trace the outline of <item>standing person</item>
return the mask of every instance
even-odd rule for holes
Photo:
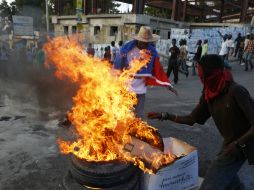
[[[123,41],[119,41],[118,44],[119,47],[116,49],[116,55],[114,60],[113,63],[115,62],[119,62],[121,60],[115,60],[120,58],[120,51],[123,45]]]
[[[110,46],[106,46],[108,47],[105,47],[104,52],[105,50],[104,55],[104,60],[106,60],[110,62],[111,62],[111,57]]]
[[[203,56],[208,54],[208,40],[206,39],[205,38],[204,43],[202,47],[202,52],[201,57],[203,57]]]
[[[242,63],[244,51],[244,40],[245,42],[244,36],[242,39],[241,37],[240,46],[239,44],[238,55],[239,63],[241,66]]]
[[[234,57],[236,57],[239,51],[241,40],[242,42],[242,38],[241,33],[238,33],[238,35],[234,42],[235,42],[236,45]]]
[[[232,38],[232,34],[228,34],[228,37],[227,42],[226,40],[229,49],[228,52],[229,52],[228,54],[227,61],[230,55],[231,56],[232,56],[234,52],[234,42]]]
[[[243,58],[244,63],[240,64],[243,65],[245,65],[246,61],[246,60],[247,56],[246,58],[247,52],[246,54],[245,50],[249,41],[250,35],[250,33],[247,33],[244,43],[244,47]]]
[[[111,44],[111,62],[113,63],[115,59],[117,51],[118,51],[118,49],[115,45],[115,41],[112,41]]]
[[[248,43],[244,51],[246,52],[246,58],[245,67],[245,71],[248,71],[249,67],[250,64],[250,68],[251,72],[253,70],[253,66],[252,62],[254,51],[254,36],[252,32],[250,35],[250,37]]]
[[[177,123],[191,125],[197,123],[202,125],[211,117],[212,117],[218,130],[224,139],[223,145],[216,158],[212,163],[206,174],[204,181],[199,190],[221,190],[232,189],[237,190],[244,189],[237,174],[240,169],[246,160],[248,159],[249,164],[254,164],[254,101],[250,95],[246,88],[234,82],[232,75],[230,70],[224,69],[224,63],[220,56],[216,55],[207,55],[203,57],[198,65],[198,70],[199,76],[203,85],[203,91],[198,104],[190,114],[186,116],[179,116],[176,114],[172,114],[165,112],[161,113],[151,112],[147,114],[150,119],[170,120]]]
[[[179,58],[179,72],[185,74],[187,78],[189,74],[189,72],[186,64],[187,56],[187,51],[186,40],[182,39],[179,44],[180,46],[179,51],[180,49]]]
[[[172,46],[169,50],[170,55],[171,54],[169,59],[167,73],[167,77],[169,78],[172,71],[173,71],[174,77],[174,84],[177,84],[178,80],[178,73],[179,67],[178,62],[178,58],[180,51],[178,47],[176,45],[176,39],[172,39]]]
[[[35,53],[35,57],[34,62],[36,67],[43,67],[43,65],[45,61],[45,54],[42,48],[43,47],[43,43],[41,42],[40,43],[39,41],[38,48]]]
[[[121,39],[118,43],[119,48],[120,50],[123,45],[123,41]]]
[[[198,40],[196,45],[197,47],[197,49],[195,53],[194,52],[190,52],[190,54],[195,54],[193,58],[193,62],[192,66],[193,70],[192,74],[193,76],[196,75],[196,71],[195,69],[197,64],[200,60],[202,52],[202,48],[201,43],[202,45],[202,40]]]
[[[94,57],[95,53],[94,47],[93,49],[91,42],[90,44],[89,42],[87,50],[87,54],[93,57]]]
[[[228,62],[227,57],[228,59],[229,47],[227,42],[227,38],[228,38],[226,34],[223,38],[223,39],[220,52],[219,53],[219,54],[224,62],[224,66],[228,69],[231,69],[231,67]]]
[[[159,36],[152,34],[150,27],[142,26],[138,34],[134,38],[134,39],[129,42],[124,44],[120,51],[120,56],[116,58],[113,64],[115,69],[122,70],[128,68],[131,61],[134,59],[140,58],[140,51],[146,49],[151,53],[151,58],[149,63],[139,71],[135,75],[135,77],[131,85],[130,90],[136,94],[138,101],[134,111],[138,117],[143,118],[143,113],[145,101],[145,97],[147,90],[147,85],[156,86],[163,86],[168,87],[168,89],[175,93],[176,93],[168,79],[160,63],[158,53],[152,43],[158,40]]]

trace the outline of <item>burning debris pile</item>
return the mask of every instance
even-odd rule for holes
[[[44,46],[47,56],[49,66],[54,66],[56,70],[55,74],[59,79],[68,78],[74,83],[78,83],[80,87],[75,97],[73,98],[74,106],[68,114],[69,119],[75,128],[76,140],[72,142],[68,142],[58,139],[59,146],[62,153],[67,154],[71,153],[81,159],[91,162],[102,162],[115,160],[119,160],[125,162],[132,162],[144,171],[151,173],[156,171],[162,167],[175,161],[176,157],[170,154],[163,154],[163,143],[156,129],[150,126],[145,122],[135,117],[135,115],[132,110],[137,101],[135,94],[128,90],[135,73],[143,67],[149,62],[150,56],[148,52],[142,51],[141,58],[132,61],[130,68],[121,72],[113,70],[111,64],[106,61],[88,56],[83,49],[74,38],[59,37],[53,39]],[[130,149],[134,139],[143,141],[155,148],[156,151],[149,155],[144,154],[140,155],[132,155]],[[142,143],[138,149],[143,150]]]

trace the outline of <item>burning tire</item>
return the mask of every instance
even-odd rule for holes
[[[77,182],[83,186],[97,188],[101,188],[109,190],[135,190],[139,188],[139,183],[140,171],[135,167],[131,164],[118,162],[120,161],[102,162],[97,163],[95,162],[87,162],[76,157],[72,155],[71,159],[70,174]]]

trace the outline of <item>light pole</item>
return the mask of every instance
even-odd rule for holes
[[[46,12],[46,28],[48,34],[49,32],[49,18],[48,5],[48,0],[45,0]]]

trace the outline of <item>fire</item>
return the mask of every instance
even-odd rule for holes
[[[146,158],[141,158],[136,156],[132,156],[129,152],[124,151],[124,146],[130,142],[133,136],[146,142],[155,147],[163,149],[160,136],[158,134],[156,129],[150,126],[145,122],[135,117],[132,109],[137,102],[136,95],[128,90],[135,73],[149,62],[150,56],[148,52],[144,51],[141,52],[141,58],[133,60],[130,67],[122,72],[113,70],[111,64],[98,58],[94,58],[87,55],[77,41],[73,38],[61,37],[57,37],[48,42],[44,47],[47,55],[47,62],[49,66],[53,65],[56,69],[55,75],[59,78],[68,78],[74,83],[79,83],[79,89],[76,95],[73,99],[74,105],[68,115],[69,119],[75,128],[76,140],[69,142],[59,139],[58,142],[61,152],[65,154],[71,153],[81,159],[95,162],[116,160],[128,161],[132,162],[143,170],[150,173],[155,169],[159,169],[163,165],[173,162],[175,159],[175,155],[165,155],[161,153],[156,153],[150,156],[151,160],[149,161],[152,167],[148,168],[145,163]]]

